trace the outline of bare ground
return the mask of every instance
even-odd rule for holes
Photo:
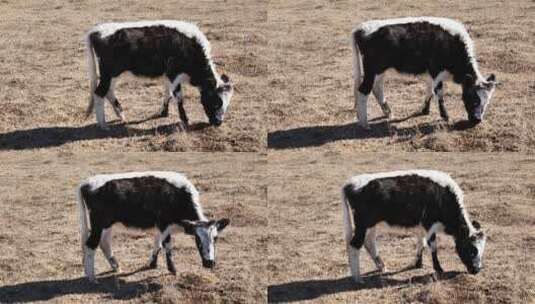
[[[535,94],[535,4],[531,1],[422,1],[414,2],[400,1],[330,1],[326,0],[306,1],[273,0],[269,2],[268,17],[269,26],[268,39],[271,52],[268,60],[269,84],[274,90],[268,113],[270,121],[268,143],[270,149],[309,149],[337,151],[535,151],[535,112],[532,105]],[[429,116],[410,117],[422,108],[425,91],[425,80],[390,72],[386,77],[385,96],[392,109],[393,118],[386,121],[372,95],[368,102],[371,132],[355,127],[356,113],[353,108],[352,68],[350,34],[353,27],[366,20],[405,16],[423,16],[452,17],[465,23],[475,43],[477,57],[484,76],[494,72],[502,84],[496,91],[483,123],[474,128],[467,128],[465,111],[458,84],[448,83],[446,90],[446,106],[450,115],[450,123],[441,121],[435,102]]]
[[[153,302],[164,303],[237,303],[265,301],[267,281],[265,256],[267,251],[267,190],[265,182],[266,156],[253,153],[182,153],[142,153],[114,154],[88,153],[81,155],[69,153],[1,153],[0,180],[0,240],[2,251],[0,255],[0,303],[20,303],[37,301],[97,303],[126,301],[137,303]],[[74,191],[77,184],[90,175],[101,173],[162,169],[184,172],[201,192],[201,202],[209,218],[229,217],[232,223],[220,236],[217,247],[217,264],[214,272],[203,269],[193,238],[182,234],[174,235],[174,259],[178,272],[176,277],[168,274],[164,260],[160,257],[158,270],[144,270],[152,247],[152,233],[121,229],[114,235],[113,248],[121,268],[118,274],[109,273],[110,268],[99,249],[96,256],[97,286],[83,279],[79,230],[79,218]]]
[[[267,19],[267,2],[242,0],[228,2],[214,1],[161,1],[157,2],[135,1],[30,1],[2,0],[0,4],[2,15],[0,23],[0,97],[2,108],[0,115],[0,150],[44,148],[66,151],[259,151],[266,148],[266,129],[264,119],[269,91],[267,85],[267,62],[264,55],[267,44],[264,32]],[[186,108],[193,128],[188,132],[180,132],[177,124],[179,120],[175,104],[171,104],[170,117],[152,120],[144,120],[159,110],[163,95],[163,81],[122,76],[117,87],[117,95],[125,109],[126,123],[119,123],[107,104],[107,121],[113,121],[111,131],[102,131],[95,127],[94,115],[85,121],[84,114],[89,96],[89,83],[84,52],[84,35],[94,24],[112,21],[128,21],[141,19],[175,19],[196,22],[212,43],[213,56],[220,73],[227,73],[235,84],[235,93],[224,123],[220,128],[209,127],[196,89],[190,86],[185,87]]]
[[[331,303],[532,303],[535,299],[535,262],[533,255],[535,244],[533,233],[535,229],[535,158],[512,153],[502,154],[403,153],[391,154],[361,153],[356,155],[335,152],[311,153],[285,152],[271,152],[268,157],[268,189],[269,207],[274,213],[269,220],[270,231],[268,253],[268,267],[270,275],[268,294],[268,302],[292,302],[305,301]],[[465,192],[465,205],[472,219],[478,219],[489,236],[483,261],[485,269],[477,275],[469,275],[455,252],[453,239],[445,235],[439,235],[439,258],[446,273],[445,278],[435,282],[432,278],[433,269],[429,252],[424,254],[424,269],[404,271],[414,260],[416,244],[413,232],[408,230],[378,229],[379,251],[389,271],[383,275],[372,272],[375,268],[367,253],[361,253],[361,272],[366,274],[364,286],[356,286],[350,279],[343,231],[341,187],[350,176],[367,172],[377,172],[411,168],[426,168],[448,171]]]

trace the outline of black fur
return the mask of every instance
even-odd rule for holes
[[[478,250],[471,244],[470,232],[455,193],[448,187],[444,187],[430,179],[419,175],[414,174],[374,179],[362,188],[355,190],[352,184],[347,184],[343,190],[352,211],[355,226],[355,230],[351,245],[359,250],[364,242],[367,229],[373,227],[380,222],[385,222],[391,226],[411,227],[422,226],[428,231],[436,223],[441,223],[444,227],[444,232],[454,237],[460,258],[470,271],[473,258],[473,249]],[[438,260],[436,246],[436,235],[432,234],[428,240],[432,253],[433,266],[437,273],[442,273],[443,271]],[[415,267],[422,267],[421,256],[422,252],[418,252]]]
[[[392,68],[402,73],[417,75],[427,73],[434,79],[443,71],[448,71],[453,77],[453,81],[463,86],[463,100],[470,120],[475,120],[474,109],[479,101],[477,94],[473,94],[475,90],[475,82],[465,81],[469,79],[477,80],[477,72],[466,49],[466,45],[458,35],[453,35],[440,26],[424,21],[410,23],[387,25],[368,35],[362,30],[358,30],[353,33],[356,44],[362,55],[364,78],[359,88],[360,92],[365,95],[369,95],[374,85],[375,76],[384,73],[387,69]],[[448,121],[448,115],[445,108],[443,98],[439,102],[441,116]],[[428,114],[430,98],[425,103],[422,113]],[[443,83],[439,83],[433,90],[437,89]]]
[[[215,114],[222,106],[222,101],[215,91],[222,89],[217,87],[217,81],[201,44],[194,38],[190,38],[177,30],[163,25],[156,25],[152,26],[120,29],[111,35],[102,38],[99,32],[94,32],[89,35],[89,40],[99,61],[100,80],[95,92],[99,97],[104,97],[110,88],[111,80],[127,70],[138,76],[153,77],[166,76],[172,83],[178,74],[186,73],[190,78],[190,83],[199,88],[201,95],[201,101],[211,124],[217,125],[221,124]],[[188,123],[182,106],[179,102],[180,115],[184,123]],[[228,81],[228,77],[223,78]],[[162,114],[166,114],[163,110]]]

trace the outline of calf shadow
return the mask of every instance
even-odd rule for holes
[[[268,134],[268,148],[275,149],[286,149],[301,148],[319,146],[332,142],[340,140],[358,140],[398,136],[400,141],[408,140],[418,134],[427,135],[435,132],[439,129],[443,128],[439,122],[442,120],[422,123],[415,126],[399,128],[394,125],[421,115],[418,111],[404,118],[397,119],[385,120],[385,117],[379,117],[369,121],[369,130],[362,128],[355,123],[351,123],[343,125],[319,126],[302,127],[286,130],[275,131]]]
[[[98,278],[98,283],[90,283],[85,277],[73,279],[36,281],[3,286],[0,287],[0,303],[22,303],[38,301],[46,301],[51,300],[57,297],[73,294],[104,294],[111,299],[127,300],[132,299],[144,294],[159,291],[162,287],[160,284],[153,282],[148,278],[138,281],[128,282],[122,279],[123,278],[149,269],[146,267],[128,273],[113,275],[109,275],[109,272],[101,274]]]
[[[435,280],[433,273],[412,277],[408,279],[402,280],[391,278],[389,276],[409,270],[411,268],[406,268],[399,271],[380,274],[376,272],[367,273],[362,276],[364,283],[360,284],[356,284],[351,277],[332,279],[298,281],[268,286],[268,303],[287,302],[292,302],[309,300],[313,300],[322,296],[344,292],[368,289],[380,289],[386,287],[395,287],[404,288],[414,284],[426,284]],[[448,280],[454,278],[462,272],[451,271],[443,273],[440,280]]]
[[[0,150],[18,150],[33,149],[55,147],[68,143],[78,141],[113,138],[117,139],[130,137],[161,134],[168,135],[174,133],[184,131],[179,122],[146,129],[135,128],[130,126],[139,123],[136,121],[125,123],[117,123],[111,122],[109,125],[110,130],[102,130],[95,124],[78,127],[44,127],[22,130],[17,130],[4,133],[0,133]],[[188,131],[198,131],[210,126],[206,123],[196,123],[189,126]]]

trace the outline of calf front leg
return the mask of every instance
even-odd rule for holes
[[[157,230],[154,237],[154,241],[153,250],[149,260],[149,268],[154,269],[158,268],[157,267],[157,262],[158,256],[162,246],[161,237],[161,233]]]
[[[439,108],[440,114],[444,121],[448,121],[449,119],[449,117],[447,111],[445,107],[443,93],[444,90],[443,83],[442,81],[438,83],[434,90],[436,95],[438,99]]]
[[[378,253],[376,238],[376,228],[374,227],[369,229],[368,228],[368,233],[367,233],[364,245],[370,256],[374,262],[376,266],[378,271],[383,272],[387,271],[386,270],[384,263]]]
[[[99,246],[101,246],[100,247],[112,269],[114,272],[118,271],[119,267],[118,263],[114,256],[113,257],[113,252],[111,246],[112,232],[112,228],[110,227],[108,228],[103,230]]]
[[[437,274],[437,275],[441,275],[444,272],[439,262],[437,254],[437,248],[436,233],[433,233],[427,242],[431,250],[432,256],[433,267]]]
[[[389,106],[385,100],[384,93],[384,72],[383,74],[377,75],[375,81],[374,86],[372,91],[383,112],[384,115],[388,118],[390,118],[391,114],[391,110]]]
[[[173,93],[173,94],[177,103],[178,110],[180,118],[186,130],[188,128],[189,124],[189,120],[186,114],[184,107],[184,101],[182,92],[181,87],[179,84]]]
[[[172,256],[171,245],[172,247],[171,236],[169,235],[164,239],[163,243],[164,249],[165,247],[166,261],[168,270],[174,275],[176,275],[176,268],[172,259]]]

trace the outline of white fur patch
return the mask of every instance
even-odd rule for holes
[[[101,187],[111,180],[127,179],[150,176],[166,180],[168,182],[179,188],[183,187],[191,194],[194,207],[197,211],[200,221],[206,221],[202,208],[199,202],[199,193],[193,184],[181,173],[169,171],[147,171],[143,172],[132,172],[113,174],[107,174],[97,175],[90,177],[79,186],[89,185],[91,192]]]
[[[472,64],[479,78],[482,78],[479,72],[477,62],[475,57],[474,44],[464,25],[459,21],[447,18],[422,16],[420,17],[411,17],[376,20],[372,20],[364,22],[354,28],[353,33],[359,30],[363,30],[365,35],[369,35],[386,26],[404,24],[426,22],[439,26],[454,36],[459,36],[462,41],[464,42],[466,50]]]
[[[494,91],[494,86],[491,90],[483,89],[477,90],[477,94],[480,100],[480,105],[475,109],[474,113],[475,117],[481,120],[483,119],[483,117],[492,97],[492,95]]]
[[[202,254],[204,259],[210,261],[215,261],[215,244],[214,240],[218,233],[217,229],[215,225],[212,225],[207,228],[201,227],[196,227],[196,233],[199,237],[202,244]]]
[[[357,191],[367,185],[370,181],[378,179],[412,175],[416,175],[427,178],[441,186],[449,188],[457,198],[457,202],[469,228],[471,235],[475,230],[468,216],[464,207],[464,199],[463,192],[456,182],[448,174],[444,172],[433,170],[404,170],[402,171],[398,171],[364,174],[351,177],[344,186],[351,185],[354,191]]]

